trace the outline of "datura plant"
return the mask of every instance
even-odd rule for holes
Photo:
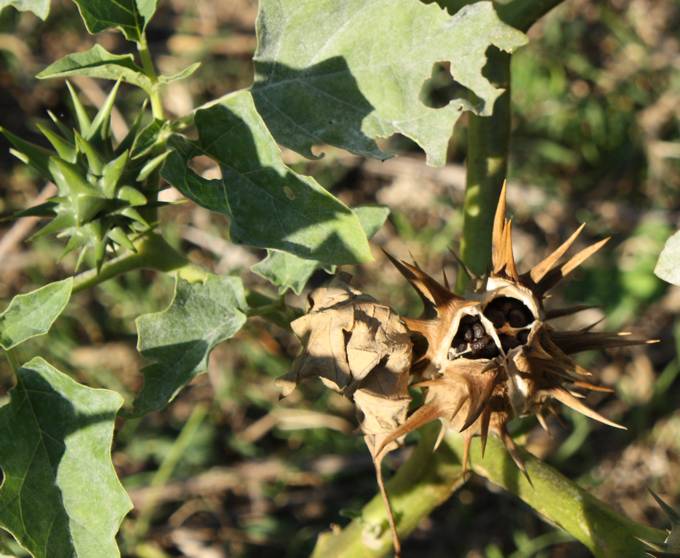
[[[277,381],[286,396],[302,381],[316,379],[351,401],[372,459],[380,492],[347,526],[319,536],[312,556],[326,558],[383,555],[418,523],[468,478],[466,467],[495,482],[516,464],[523,471],[503,486],[590,549],[597,558],[638,558],[646,548],[662,557],[677,551],[677,515],[670,534],[628,520],[552,468],[515,445],[507,426],[516,417],[534,416],[547,429],[546,417],[564,405],[610,426],[622,428],[584,403],[588,391],[606,391],[573,358],[580,351],[648,342],[623,333],[559,330],[554,320],[584,307],[553,308],[549,296],[560,281],[606,244],[606,238],[568,257],[581,228],[541,262],[520,274],[512,249],[512,222],[506,218],[505,190],[511,117],[510,57],[529,40],[526,31],[560,0],[455,1],[407,0],[258,0],[252,84],[177,114],[168,114],[164,96],[169,83],[190,79],[201,64],[194,59],[170,75],[158,73],[146,32],[158,8],[177,12],[176,4],[154,0],[73,0],[88,34],[110,33],[105,41],[116,53],[98,43],[53,61],[37,74],[37,79],[110,80],[101,101],[87,107],[69,82],[58,82],[43,100],[51,103],[59,90],[72,108],[63,115],[57,102],[36,127],[42,137],[33,143],[18,136],[24,116],[0,128],[14,155],[31,168],[36,187],[56,194],[45,202],[16,212],[12,197],[2,205],[2,222],[22,216],[42,217],[40,234],[61,238],[54,282],[15,296],[0,308],[0,354],[6,357],[0,405],[0,526],[33,558],[108,558],[176,554],[155,545],[175,537],[149,537],[149,527],[170,508],[158,505],[156,488],[169,481],[207,412],[202,389],[189,395],[192,412],[156,472],[140,470],[153,488],[117,534],[133,503],[118,477],[111,450],[116,428],[124,425],[117,451],[125,455],[145,415],[164,409],[208,368],[212,349],[245,329],[282,328],[277,343],[293,331],[303,344],[288,373]],[[422,316],[400,316],[386,300],[377,300],[353,287],[346,267],[371,262],[374,254],[369,242],[391,212],[383,206],[350,207],[321,183],[338,157],[320,157],[329,150],[382,160],[392,157],[390,135],[401,134],[423,150],[422,165],[443,166],[456,122],[468,125],[459,284],[469,285],[459,293],[413,264],[387,256],[423,299]],[[31,344],[67,312],[72,333],[89,299],[96,303],[97,319],[135,320],[138,377],[83,373],[64,342]],[[195,205],[218,216],[208,236],[220,241],[194,241],[225,263],[237,243],[250,254],[225,275],[206,252],[192,263],[185,252],[183,220],[159,211],[166,199]],[[121,287],[72,302],[72,295],[141,270],[150,271],[138,285],[173,274],[175,292],[167,305],[136,316]],[[386,455],[428,422],[415,449],[393,477],[384,483],[381,466]],[[25,39],[7,40],[7,27],[44,33],[38,20],[3,18],[3,44],[13,49]],[[47,18],[50,0],[0,0],[0,11],[9,6]],[[329,283],[311,291],[306,314],[296,298],[319,269],[335,274]],[[35,224],[29,219],[1,239],[0,261]],[[658,272],[674,281],[679,251],[670,241]],[[212,374],[240,387],[249,377],[226,367]],[[117,101],[132,123],[111,121]],[[210,66],[216,84],[223,80],[217,63]],[[437,92],[441,76],[457,82]],[[49,25],[38,43],[52,44]],[[229,387],[220,396],[250,392]],[[61,371],[47,361],[55,357],[67,370]],[[257,388],[258,400],[276,392]],[[276,347],[282,355],[291,346],[286,340]],[[433,452],[439,422],[441,446]],[[3,71],[2,89],[14,73]],[[261,256],[248,270],[242,262]],[[448,101],[431,103],[446,91]],[[297,157],[320,160],[308,166]]]
[[[388,307],[352,288],[339,277],[310,295],[311,310],[292,324],[294,331],[305,344],[290,373],[279,380],[287,395],[296,382],[312,377],[320,378],[325,385],[353,399],[367,445],[376,463],[379,484],[384,493],[379,461],[407,434],[434,420],[441,421],[440,441],[448,429],[461,432],[465,439],[463,467],[467,469],[469,448],[473,435],[481,436],[483,454],[489,432],[499,436],[521,472],[527,473],[522,459],[506,427],[512,418],[533,415],[546,430],[546,414],[556,414],[558,403],[612,427],[626,428],[600,415],[582,401],[585,391],[614,391],[589,381],[593,375],[575,362],[571,355],[587,350],[634,345],[653,342],[632,337],[627,333],[592,332],[590,328],[562,331],[550,325],[553,319],[578,312],[587,306],[550,309],[545,306],[550,292],[560,281],[606,244],[606,238],[580,250],[562,263],[564,257],[583,229],[583,225],[553,252],[525,273],[518,273],[512,247],[512,221],[506,218],[505,185],[497,207],[492,232],[492,269],[484,277],[469,277],[473,290],[461,296],[453,293],[446,279],[443,285],[417,266],[387,256],[420,295],[425,310],[420,318],[400,317]],[[408,416],[409,386],[426,390],[423,404]],[[394,519],[389,512],[390,524],[394,532]]]

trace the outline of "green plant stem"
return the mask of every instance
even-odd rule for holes
[[[154,490],[158,490],[169,481],[177,465],[188,448],[193,438],[207,414],[209,408],[204,404],[197,404],[191,414],[171,448],[153,477],[149,485],[152,490],[151,495],[140,510],[133,535],[135,540],[139,540],[147,533],[155,508],[156,499]]]
[[[398,527],[399,534],[403,537],[413,531],[421,519],[431,513],[433,509],[448,499],[451,495],[465,480],[457,456],[444,445],[433,453],[433,447],[438,431],[438,425],[432,424],[423,428],[421,441],[410,458],[386,484],[387,490]],[[392,541],[382,496],[377,495],[363,508],[360,516],[352,520],[349,525],[340,531],[320,535],[311,558],[348,558],[359,557],[364,558],[384,556],[392,549]]]
[[[186,274],[201,268],[191,265],[187,259],[173,248],[160,236],[153,233],[144,237],[136,243],[137,252],[121,256],[105,263],[99,272],[93,269],[82,273],[76,276],[73,289],[74,293],[87,289],[121,274],[138,269],[148,268],[166,272],[177,270],[184,270]],[[207,272],[203,272],[204,277]]]
[[[598,558],[638,558],[644,554],[644,546],[637,538],[653,541],[663,541],[666,532],[634,522],[613,510],[553,468],[527,452],[522,451],[531,483],[519,470],[498,438],[490,435],[483,459],[478,437],[473,440],[470,455],[472,471],[519,497],[549,521],[557,525],[583,544]],[[416,447],[412,456],[387,484],[400,535],[405,536],[415,528],[420,520],[448,498],[465,481],[460,465],[463,455],[463,438],[456,433],[448,434],[440,448],[432,454],[432,445],[440,425],[431,424],[423,429],[423,443]],[[342,530],[321,535],[311,557],[373,558],[384,556],[391,550],[391,541],[382,500],[378,494],[363,508],[361,514]]]
[[[142,34],[140,41],[138,43],[138,50],[144,72],[150,79],[152,83],[152,88],[149,92],[149,96],[153,115],[155,119],[165,120],[165,115],[160,94],[158,78],[148,46],[146,35]]]
[[[288,306],[282,297],[276,300],[256,291],[250,291],[247,292],[246,300],[249,308],[248,317],[260,317],[289,331],[291,322],[303,314],[301,309]]]
[[[519,470],[507,453],[501,441],[496,436],[489,436],[484,458],[482,458],[479,439],[474,439],[470,453],[472,470],[493,483],[516,495],[549,521],[559,526],[582,543],[598,558],[638,558],[644,555],[644,546],[637,538],[653,541],[662,541],[666,535],[663,531],[639,524],[618,513],[554,469],[529,453],[522,450],[523,456],[531,483]],[[445,445],[461,460],[463,453],[462,437],[452,433],[445,438]]]
[[[189,282],[203,282],[212,274],[205,269],[192,263],[157,234],[152,233],[140,239],[135,245],[138,252],[121,256],[105,263],[98,274],[95,269],[84,272],[75,277],[73,292],[79,292],[97,285],[119,275],[135,270],[144,269],[149,269],[166,273],[174,272],[179,277]],[[248,317],[258,316],[285,329],[289,328],[290,322],[301,315],[301,310],[287,306],[282,299],[274,299],[256,291],[248,291],[246,297],[249,308]]]
[[[491,259],[491,240],[493,220],[501,189],[507,173],[509,140],[510,134],[510,54],[496,50],[491,50],[487,66],[489,80],[496,86],[506,91],[496,100],[492,116],[486,117],[470,115],[468,128],[466,174],[466,187],[463,211],[464,215],[463,233],[460,245],[460,256],[470,270],[477,275],[482,275],[488,271]],[[461,292],[466,286],[467,278],[465,274],[458,273],[457,288]]]

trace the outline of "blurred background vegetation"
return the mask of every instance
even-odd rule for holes
[[[530,44],[514,55],[512,67],[513,115],[509,205],[515,216],[515,241],[521,266],[533,264],[583,221],[589,223],[582,243],[610,234],[614,240],[558,293],[555,298],[598,306],[571,319],[570,325],[585,326],[604,318],[601,328],[623,328],[662,341],[655,346],[584,355],[583,362],[603,384],[615,387],[618,397],[596,397],[592,402],[604,415],[628,425],[629,431],[612,430],[567,412],[548,438],[531,423],[517,425],[529,449],[633,519],[665,527],[663,518],[646,489],[652,488],[671,504],[680,504],[680,291],[663,283],[651,272],[665,240],[680,224],[680,4],[673,0],[567,0],[530,31]],[[168,409],[136,421],[120,421],[113,461],[136,506],[121,528],[120,541],[126,557],[306,557],[320,531],[347,522],[376,491],[371,464],[347,401],[312,383],[280,403],[273,379],[286,371],[299,346],[290,332],[253,319],[236,338],[213,351],[208,373],[197,378]],[[438,170],[425,167],[422,155],[405,140],[392,141],[405,154],[387,162],[367,161],[331,149],[321,161],[304,161],[290,152],[285,155],[299,170],[311,174],[349,204],[380,203],[392,208],[392,216],[373,241],[398,256],[412,255],[428,272],[456,275],[449,248],[457,248],[464,182],[465,123],[462,119],[451,142],[449,165]],[[77,295],[49,335],[21,346],[20,358],[38,353],[85,384],[119,390],[129,400],[141,384],[134,318],[168,305],[174,279],[148,272],[134,272]],[[149,40],[160,70],[168,74],[198,60],[204,64],[190,80],[169,85],[164,100],[168,113],[182,116],[195,106],[251,83],[256,1],[165,0],[148,30]],[[474,478],[420,526],[405,544],[405,556],[510,558],[589,556],[582,546],[543,521],[521,502]],[[62,81],[36,81],[33,75],[60,56],[92,46],[71,1],[56,0],[47,23],[7,8],[0,15],[0,125],[39,142],[33,123],[49,110],[64,114],[67,99]],[[241,273],[249,285],[274,293],[270,286],[248,270],[264,253],[229,244],[225,219],[189,203],[177,203],[162,210],[162,233],[195,261],[220,273]],[[63,245],[52,237],[26,242],[37,223],[30,220],[0,222],[0,301],[72,273],[73,258],[56,259]],[[376,262],[351,270],[359,287],[404,313],[419,313],[417,298],[375,248]],[[0,215],[34,204],[50,190],[9,154],[5,140],[0,140]],[[113,122],[121,131],[142,100],[135,90],[124,87]],[[98,105],[111,84],[82,78],[74,80],[87,103]],[[434,101],[445,98],[449,80],[436,72],[424,94]],[[0,397],[5,401],[13,378],[4,361],[0,365]],[[102,33],[98,39],[111,52],[126,48],[116,33]],[[0,548],[7,555],[23,555],[7,535],[1,535]],[[389,456],[391,468],[403,461],[408,449]],[[288,303],[304,308],[306,298],[288,295]],[[325,279],[322,272],[311,280],[316,285]]]

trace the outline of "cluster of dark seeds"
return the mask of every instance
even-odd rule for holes
[[[464,356],[471,359],[493,358],[499,355],[498,349],[492,337],[487,334],[479,318],[475,316],[464,316],[461,320],[456,334],[452,343],[456,356]]]
[[[528,340],[529,330],[525,329],[515,330],[521,328],[525,328],[533,322],[534,318],[530,310],[520,301],[516,299],[508,297],[498,297],[489,303],[484,311],[484,315],[492,322],[494,326],[499,332],[499,340],[504,351],[508,351],[518,346],[526,344]]]
[[[484,314],[493,324],[498,329],[503,328],[506,324],[513,328],[519,328],[526,327],[535,320],[530,310],[520,301],[516,299],[508,297],[498,297],[491,301],[484,310]]]

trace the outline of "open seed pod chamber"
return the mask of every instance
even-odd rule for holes
[[[475,290],[461,297],[413,265],[388,257],[418,292],[425,305],[421,318],[402,318],[412,336],[414,348],[412,375],[416,385],[427,390],[424,404],[409,416],[384,442],[389,443],[431,421],[439,419],[443,424],[442,435],[448,428],[462,432],[466,441],[465,466],[470,442],[474,435],[481,435],[483,448],[489,432],[493,432],[501,438],[518,466],[524,469],[521,459],[507,430],[507,424],[513,417],[535,415],[543,427],[547,429],[545,414],[556,413],[557,401],[607,425],[623,428],[586,406],[582,401],[584,391],[612,391],[589,382],[591,374],[572,359],[573,354],[586,350],[644,343],[625,334],[593,332],[588,328],[576,331],[558,331],[550,325],[550,320],[582,310],[584,306],[547,311],[544,305],[548,292],[567,275],[606,243],[605,239],[583,249],[564,263],[559,263],[577,238],[583,226],[552,253],[526,273],[519,274],[514,259],[511,239],[512,223],[505,218],[505,189],[503,189],[494,221],[491,271],[487,277],[470,277]]]
[[[300,382],[313,377],[322,380],[325,385],[353,400],[371,453],[378,462],[404,435],[435,419],[443,422],[442,436],[449,428],[463,433],[466,442],[464,464],[472,437],[480,434],[483,448],[490,432],[499,436],[519,467],[524,470],[521,458],[506,428],[510,419],[533,414],[547,430],[546,414],[556,414],[558,402],[603,423],[622,428],[582,403],[585,391],[613,391],[590,382],[592,374],[573,361],[572,354],[587,350],[646,343],[625,333],[593,332],[590,328],[563,332],[550,325],[551,320],[582,310],[585,306],[549,310],[545,304],[549,291],[607,242],[607,238],[585,248],[561,263],[581,232],[583,225],[543,261],[521,274],[517,271],[512,246],[512,222],[506,219],[505,189],[502,191],[494,222],[492,245],[492,269],[486,277],[470,277],[473,288],[463,296],[454,293],[445,280],[443,285],[419,267],[387,256],[423,299],[423,314],[417,318],[400,316],[383,304],[349,286],[341,276],[310,294],[310,311],[291,325],[304,345],[290,372],[278,381],[286,395]],[[425,389],[424,403],[409,415],[409,386]]]

